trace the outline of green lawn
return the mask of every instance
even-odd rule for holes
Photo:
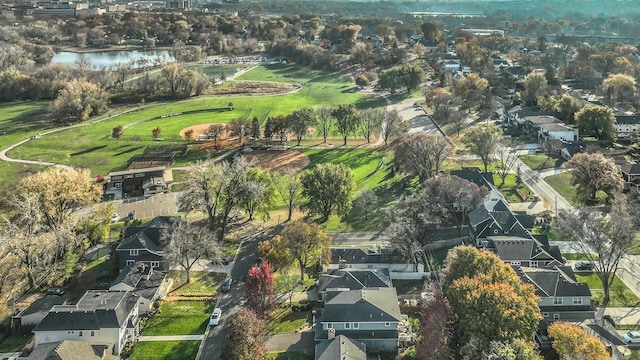
[[[300,278],[300,269],[296,266],[288,270],[287,275],[283,275],[280,270],[274,274],[275,292],[279,294],[287,292],[287,287],[290,287],[291,282],[296,281],[294,292],[304,291],[315,285],[317,278],[312,278],[305,274],[303,283],[297,283]]]
[[[191,271],[191,284],[185,284],[186,279],[184,271],[177,270],[170,272],[169,276],[174,279],[174,286],[175,290],[170,293],[174,296],[197,297],[213,297],[217,292],[219,287],[227,275],[222,273]]]
[[[314,356],[303,353],[305,352],[295,351],[278,351],[276,352],[269,352],[267,358],[270,360],[313,360]]]
[[[267,328],[267,333],[271,335],[278,334],[294,333],[297,330],[306,324],[310,313],[309,311],[294,311],[289,307],[280,307],[271,312],[268,319]]]
[[[202,73],[210,77],[214,77],[217,79],[219,79],[223,73],[227,77],[233,74],[244,67],[242,65],[216,64],[208,64],[192,63],[185,66],[188,69],[196,70],[197,72]]]
[[[200,341],[164,341],[160,342],[139,342],[135,344],[133,352],[129,359],[134,360],[186,360],[195,359],[200,345]]]
[[[533,170],[539,170],[551,168],[556,168],[561,166],[565,161],[562,157],[551,157],[545,154],[532,154],[528,155],[523,155],[518,158],[522,161]]]
[[[590,260],[588,257],[582,254],[576,253],[564,253],[563,256],[568,260],[583,260],[587,261]],[[592,258],[591,259],[596,259],[599,257],[595,254],[592,254]]]
[[[611,300],[608,306],[613,307],[634,307],[640,305],[640,299],[634,295],[620,279],[616,275],[610,292]],[[604,296],[604,292],[602,289],[602,283],[595,273],[584,274],[576,273],[576,278],[579,282],[586,283],[589,287],[592,293],[592,297],[594,301],[601,303]]]
[[[3,340],[0,344],[0,353],[13,352],[19,352],[23,351],[26,345],[30,342],[33,337],[32,335],[28,335],[22,336],[17,335],[15,336],[10,336]]]
[[[571,174],[568,172],[552,175],[545,178],[544,180],[572,205],[578,205],[579,203],[577,199],[576,192],[576,186],[571,185]]]
[[[205,332],[213,305],[211,302],[199,301],[164,301],[160,307],[160,312],[152,317],[143,329],[143,335],[147,336],[168,335],[197,335]]]

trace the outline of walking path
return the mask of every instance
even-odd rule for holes
[[[200,341],[204,339],[204,335],[172,335],[168,336],[140,336],[137,341],[143,342],[166,341]]]

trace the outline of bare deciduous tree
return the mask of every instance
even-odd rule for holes
[[[330,134],[333,127],[334,119],[332,114],[333,110],[332,108],[323,106],[316,110],[316,124],[321,134],[323,139],[323,143],[326,143],[327,138]]]
[[[200,259],[207,257],[216,257],[220,255],[221,249],[219,245],[214,239],[214,235],[207,227],[187,222],[186,220],[180,218],[175,220],[162,234],[162,238],[167,244],[166,258],[171,265],[179,265],[185,272],[187,285],[190,281],[191,269]]]
[[[501,180],[499,187],[503,186],[512,166],[513,166],[518,158],[516,152],[510,148],[506,146],[502,146],[498,145],[495,153],[496,157],[499,162],[495,170]]]
[[[301,194],[302,186],[298,175],[293,173],[289,174],[285,174],[280,177],[276,180],[276,190],[286,205],[287,207],[288,213],[286,221],[290,221],[292,217],[293,210],[300,205]]]
[[[421,182],[436,175],[440,172],[442,165],[447,158],[453,151],[453,147],[446,138],[442,136],[431,134],[422,133],[411,136],[398,145],[395,153],[394,160],[396,167],[406,173],[418,176]]]
[[[603,213],[602,208],[583,207],[574,212],[566,212],[558,216],[556,220],[567,237],[573,240],[579,246],[581,254],[593,263],[594,270],[601,281],[604,292],[602,307],[606,307],[610,301],[610,291],[621,262],[624,256],[637,248],[635,237],[639,229],[633,218],[627,198],[622,194],[616,194],[610,214]]]

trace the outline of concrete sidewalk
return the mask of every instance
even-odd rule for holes
[[[605,309],[605,315],[608,315],[612,318],[616,325],[636,325],[640,324],[640,308],[634,307],[623,307],[611,308],[609,307]]]
[[[170,336],[140,336],[138,341],[144,342],[161,341],[202,341],[204,336],[205,335],[174,335]]]

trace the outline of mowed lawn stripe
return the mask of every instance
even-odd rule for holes
[[[171,335],[191,335],[204,334],[207,327],[211,309],[211,303],[203,301],[164,301],[160,307],[160,312],[152,317],[148,322],[144,328],[142,334],[146,336]]]

